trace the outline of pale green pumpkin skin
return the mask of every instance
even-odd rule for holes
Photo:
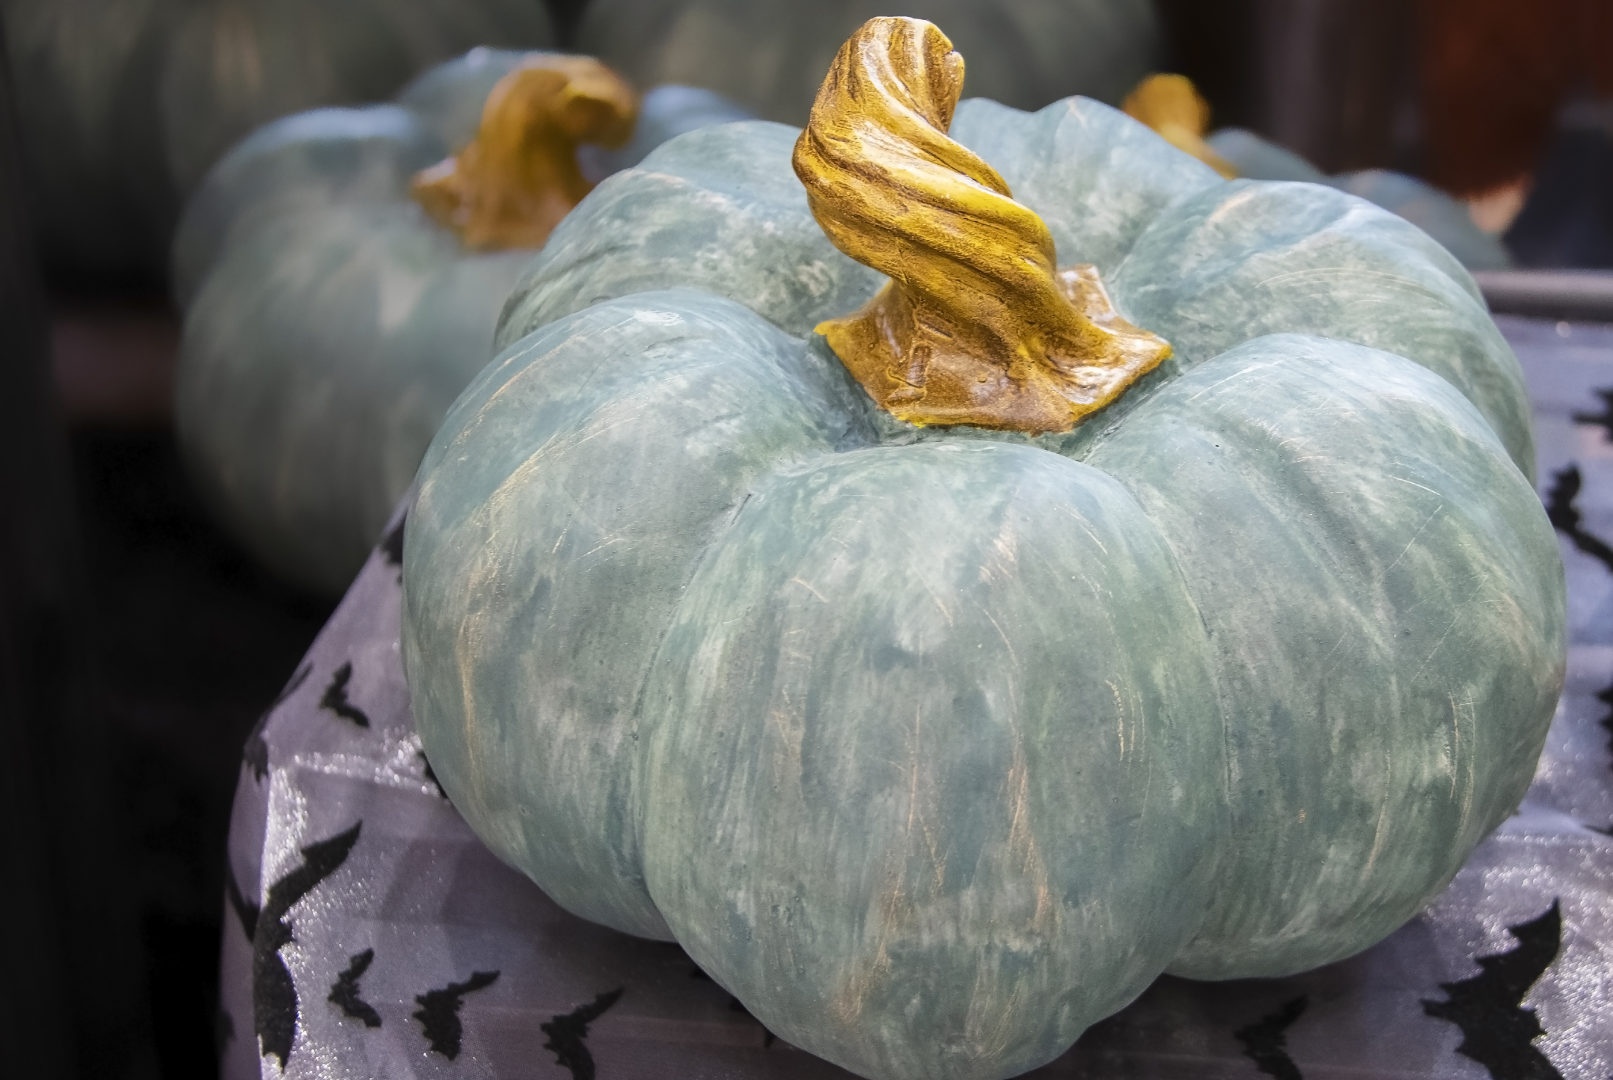
[[[1070,435],[1031,439],[969,429],[913,429],[878,411],[809,328],[867,297],[880,281],[816,237],[788,161],[793,132],[761,123],[685,135],[599,188],[557,232],[505,308],[501,354],[459,399],[425,457],[406,533],[403,649],[416,719],[436,775],[479,836],[573,912],[636,934],[674,938],[776,1033],[865,1076],[993,1078],[1035,1068],[1167,969],[1205,979],[1282,974],[1344,957],[1375,942],[1423,906],[1527,787],[1563,675],[1563,583],[1553,533],[1521,469],[1533,454],[1516,364],[1455,260],[1408,224],[1340,193],[1297,185],[1228,184],[1111,109],[1079,99],[1031,115],[969,101],[954,126],[1050,224],[1063,262],[1097,261],[1120,308],[1143,324],[1181,309],[1179,355]],[[1333,293],[1373,274],[1389,283],[1373,302],[1336,303]],[[1215,293],[1220,277],[1253,281],[1241,294]]]
[[[1331,177],[1331,185],[1378,205],[1412,222],[1446,247],[1464,266],[1473,271],[1509,269],[1512,265],[1511,258],[1499,235],[1487,233],[1476,224],[1466,203],[1429,184],[1405,174],[1383,169],[1365,169]]]
[[[41,254],[48,267],[62,276],[136,278],[161,283],[171,235],[186,197],[232,144],[273,119],[323,105],[347,105],[386,99],[419,71],[475,45],[551,47],[556,41],[547,11],[540,0],[203,0],[2,0],[1,6]]]
[[[1234,181],[1192,196],[1150,224],[1110,283],[1125,298],[1131,315],[1172,342],[1179,363],[1193,364],[1259,335],[1286,332],[1318,334],[1393,352],[1440,374],[1463,392],[1490,424],[1526,476],[1534,476],[1532,419],[1520,366],[1486,311],[1473,279],[1442,246],[1403,219],[1331,189],[1307,184]]]
[[[1140,994],[1202,919],[1224,822],[1219,796],[1225,769],[1202,624],[1167,549],[1130,494],[1111,477],[1042,449],[993,442],[935,442],[841,452],[776,472],[758,486],[690,580],[645,684],[640,787],[646,887],[682,946],[781,1036],[868,1076],[955,1077],[1019,1074],[1059,1055],[1089,1024]]]
[[[1282,335],[1257,339],[1201,365],[1164,388],[1085,459],[1125,482],[1174,553],[1206,624],[1226,722],[1230,827],[1210,917],[1170,970],[1201,978],[1269,976],[1304,970],[1350,955],[1393,931],[1450,881],[1476,843],[1515,809],[1530,782],[1563,678],[1565,602],[1555,539],[1531,485],[1475,410],[1450,384],[1396,356],[1322,339]]]
[[[1329,177],[1303,158],[1244,129],[1228,128],[1212,133],[1206,141],[1245,178],[1257,180],[1283,180],[1324,184],[1360,197],[1412,222],[1441,244],[1469,270],[1505,269],[1511,265],[1510,258],[1499,238],[1480,230],[1464,204],[1442,191],[1405,174],[1381,169],[1367,169]]]
[[[403,91],[396,104],[311,111],[268,124],[225,155],[189,204],[173,248],[174,291],[187,308],[175,408],[178,433],[201,489],[236,538],[280,575],[320,593],[339,593],[360,566],[413,477],[430,438],[456,396],[493,355],[492,338],[502,304],[535,251],[472,252],[424,214],[407,193],[411,176],[473,139],[483,104],[493,85],[528,53],[478,48],[422,76]],[[673,131],[723,118],[707,93],[668,86],[649,92],[634,138],[636,147],[655,146]]]

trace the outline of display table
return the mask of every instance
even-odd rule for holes
[[[732,1080],[850,1075],[774,1038],[673,945],[640,941],[574,918],[482,847],[434,783],[414,731],[399,654],[401,528],[395,523],[246,747],[231,827],[229,908],[222,950],[223,1073],[228,1080],[257,1076],[404,1080],[411,1077]],[[1570,639],[1567,683],[1532,790],[1519,812],[1479,847],[1448,890],[1423,914],[1365,954],[1296,978],[1211,984],[1164,977],[1128,1008],[1091,1029],[1070,1052],[1035,1074],[1125,1078],[1498,1078],[1524,1080],[1613,1076],[1613,837],[1613,679],[1613,328],[1501,316],[1498,320],[1522,359],[1536,411],[1540,490],[1560,535],[1568,580]]]

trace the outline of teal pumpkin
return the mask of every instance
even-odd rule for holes
[[[1012,1076],[1048,1061],[1164,971],[1210,979],[1284,975],[1345,957],[1379,940],[1427,904],[1525,793],[1564,675],[1564,585],[1552,530],[1531,487],[1533,437],[1519,369],[1465,270],[1408,222],[1338,190],[1306,184],[1228,181],[1110,107],[1077,97],[1028,114],[980,99],[959,106],[950,135],[985,158],[1050,229],[1062,263],[1096,263],[1120,312],[1173,343],[1175,354],[1113,404],[1065,434],[1027,436],[963,427],[912,427],[879,410],[812,329],[869,299],[883,280],[829,244],[790,166],[797,130],[759,121],[691,132],[602,184],[559,228],[504,307],[496,358],[459,398],[425,456],[406,530],[403,650],[416,722],[436,776],[479,836],[571,912],[632,934],[676,940],[774,1033],[866,1077],[967,1079]]]
[[[1509,255],[1497,237],[1481,230],[1474,222],[1465,205],[1444,192],[1410,176],[1384,169],[1372,169],[1327,176],[1305,159],[1246,130],[1230,127],[1213,133],[1205,141],[1241,174],[1249,179],[1302,181],[1329,185],[1358,196],[1414,223],[1441,243],[1469,270],[1505,269],[1511,265]]]
[[[169,240],[183,200],[226,149],[260,125],[275,118],[322,105],[384,100],[421,69],[478,44],[540,48],[555,43],[549,18],[542,0],[364,0],[334,4],[301,0],[4,0],[0,3],[17,101],[20,130],[41,251],[49,267],[63,275],[161,278]]]
[[[174,244],[174,290],[186,312],[175,404],[176,428],[196,482],[231,532],[257,557],[282,576],[319,593],[340,593],[357,570],[414,474],[429,439],[453,400],[488,359],[500,307],[534,250],[470,251],[410,199],[410,178],[474,138],[487,93],[528,54],[479,48],[418,78],[391,104],[355,109],[323,109],[284,118],[253,133],[220,161],[188,205]],[[730,118],[735,110],[707,92],[665,87],[646,96],[632,144],[620,153],[600,152],[605,164],[695,124]]]
[[[809,5],[783,0],[590,0],[582,15],[573,46],[604,60],[641,85],[686,84],[712,89],[761,117],[794,124],[803,124],[825,69],[849,34],[872,16],[897,14],[918,17],[944,26],[968,61],[968,93],[1022,108],[1035,108],[1076,93],[1115,103],[1142,77],[1159,66],[1163,49],[1159,22],[1151,0],[909,0],[896,4],[859,0],[827,0]]]

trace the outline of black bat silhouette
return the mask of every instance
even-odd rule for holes
[[[1561,947],[1560,903],[1555,900],[1548,910],[1532,921],[1507,928],[1519,945],[1506,952],[1477,958],[1480,973],[1462,981],[1439,984],[1447,994],[1447,1001],[1421,1001],[1425,1014],[1457,1025],[1464,1035],[1456,1051],[1484,1066],[1495,1080],[1564,1080],[1549,1060],[1531,1043],[1545,1033],[1532,1009],[1521,1006],[1527,991],[1556,959]]]
[[[1604,566],[1613,572],[1613,548],[1583,528],[1581,515],[1574,503],[1583,486],[1583,478],[1577,465],[1571,465],[1554,474],[1552,486],[1546,497],[1546,510],[1551,524],[1574,544],[1577,549],[1601,562]]]
[[[1573,421],[1578,424],[1603,427],[1606,436],[1613,437],[1613,389],[1598,389],[1593,392],[1603,400],[1603,412],[1595,414],[1579,412],[1572,415]]]
[[[1302,1073],[1286,1051],[1286,1030],[1305,1012],[1308,1003],[1306,996],[1300,996],[1285,1003],[1275,1012],[1234,1032],[1234,1037],[1243,1043],[1246,1055],[1252,1060],[1259,1071],[1278,1080],[1303,1080]]]
[[[249,942],[253,941],[260,912],[260,907],[256,902],[247,900],[234,877],[233,869],[226,867],[226,894],[228,902],[236,915]]]
[[[326,688],[320,700],[320,707],[354,723],[359,727],[367,728],[371,725],[366,714],[349,701],[347,690],[353,674],[352,662],[346,661],[337,669],[330,684]]]
[[[1596,693],[1596,699],[1609,709],[1599,722],[1609,736],[1608,749],[1610,758],[1613,758],[1613,683]],[[1608,826],[1586,825],[1589,828],[1604,835],[1613,836],[1613,825]]]
[[[1568,537],[1577,549],[1601,562],[1609,571],[1613,573],[1613,548],[1583,528],[1581,515],[1574,503],[1583,486],[1583,478],[1576,464],[1554,473],[1553,483],[1546,500],[1548,518],[1554,527]],[[1613,432],[1613,390],[1598,390],[1607,406],[1604,415],[1597,417],[1575,413],[1575,421],[1600,424]],[[1610,751],[1613,751],[1613,684],[1596,695],[1610,710],[1601,723],[1610,733]],[[1598,832],[1613,834],[1613,830],[1589,825]]]
[[[488,987],[499,977],[500,971],[475,971],[468,980],[462,983],[451,983],[444,988],[431,990],[414,998],[421,1007],[412,1016],[420,1021],[431,1049],[452,1060],[460,1053],[463,1032],[462,1023],[458,1015],[463,1003],[463,995]]]
[[[1609,733],[1609,752],[1613,755],[1613,683],[1597,693],[1596,698],[1604,705],[1608,707],[1608,711],[1601,720],[1600,725]]]
[[[266,724],[276,709],[301,687],[311,673],[312,664],[304,664],[294,674],[290,680],[260,716],[249,735],[243,749],[243,762],[252,769],[256,781],[262,781],[268,772],[268,749],[264,736]]]
[[[294,981],[278,950],[293,940],[293,929],[285,917],[292,906],[342,865],[359,837],[362,821],[344,832],[301,849],[304,861],[271,886],[255,924],[253,940],[253,976],[254,1028],[260,1043],[260,1054],[277,1056],[283,1070],[290,1056],[300,1009]]]
[[[595,1080],[595,1063],[585,1041],[591,1024],[612,1007],[621,996],[625,987],[598,994],[593,1002],[581,1006],[569,1013],[552,1017],[550,1021],[540,1025],[540,1031],[549,1037],[543,1045],[554,1053],[557,1064],[568,1069],[574,1080]]]
[[[407,515],[406,511],[383,536],[378,546],[386,563],[396,568],[395,581],[401,586],[403,578],[403,565],[405,530]]]
[[[762,1032],[764,1049],[770,1048],[776,1040],[775,1034],[750,1012],[748,1008],[736,996],[729,994],[729,1011],[740,1012],[756,1023]]]
[[[729,994],[729,1010],[745,1014],[759,1026],[763,1034],[763,1049],[770,1048],[776,1040],[776,1035],[756,1018],[736,996]],[[714,982],[709,975],[697,965],[691,965],[690,978],[703,981]]]
[[[374,959],[374,949],[370,948],[351,957],[348,968],[340,973],[329,994],[327,1000],[338,1005],[346,1016],[361,1020],[366,1027],[375,1028],[382,1026],[381,1018],[374,1008],[360,997],[359,981]]]
[[[406,513],[397,520],[394,526],[385,533],[378,546],[388,564],[401,568],[403,561],[403,551],[406,517]]]

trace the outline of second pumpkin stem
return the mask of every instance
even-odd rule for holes
[[[1210,106],[1189,79],[1179,74],[1154,74],[1142,81],[1122,103],[1123,111],[1156,132],[1168,142],[1213,168],[1226,179],[1236,179],[1237,170],[1211,147],[1205,139],[1210,123]]]
[[[558,223],[592,188],[577,164],[576,148],[583,141],[619,147],[631,134],[638,104],[631,88],[605,65],[589,57],[536,53],[495,85],[485,104],[478,134],[460,153],[414,176],[412,195],[435,220],[456,232],[467,247],[483,250],[541,246]]]

